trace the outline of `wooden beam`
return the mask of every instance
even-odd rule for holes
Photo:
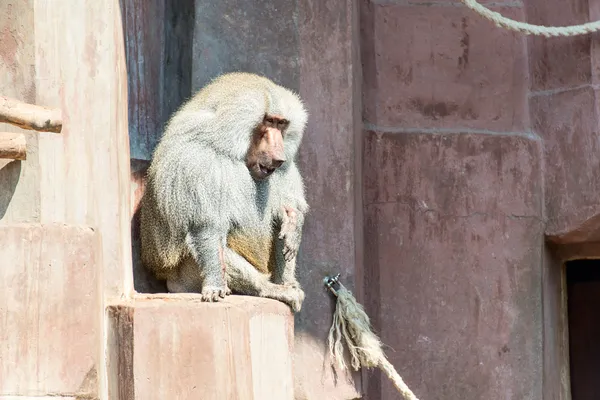
[[[27,152],[26,139],[23,134],[8,132],[0,132],[0,159],[26,160]]]
[[[0,96],[0,122],[6,122],[24,129],[39,131],[60,133],[62,129],[62,111],[59,109],[53,109],[21,102],[17,100]]]

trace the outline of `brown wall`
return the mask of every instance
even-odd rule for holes
[[[600,256],[598,244],[599,224],[598,121],[594,35],[579,38],[529,39],[494,26],[455,1],[374,1],[361,1],[361,39],[363,74],[365,245],[365,302],[385,343],[390,346],[389,357],[420,398],[496,399],[505,398],[568,399],[569,393],[565,287],[562,263],[569,258]],[[495,1],[490,8],[512,18],[547,25],[567,25],[599,19],[600,1]],[[397,396],[389,382],[376,373],[365,384],[368,399],[391,399]],[[544,235],[555,243],[550,251],[543,252]]]
[[[542,376],[541,254],[543,201],[541,140],[530,128],[527,98],[528,79],[526,42],[524,36],[498,29],[456,2],[364,1],[361,15],[364,109],[365,282],[366,303],[384,342],[389,346],[389,358],[419,398],[460,399],[542,399]],[[388,379],[376,373],[367,380],[366,391],[368,399],[392,399],[398,396]],[[501,2],[493,8],[510,17],[523,19],[524,9],[513,2]]]

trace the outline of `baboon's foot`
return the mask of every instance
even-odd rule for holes
[[[222,287],[210,286],[206,286],[202,288],[201,295],[202,301],[209,302],[217,302],[225,297],[231,293],[231,292],[227,286]]]
[[[281,301],[289,306],[294,313],[300,312],[305,296],[304,292],[298,287],[285,286],[281,286],[281,290],[276,297],[277,300]]]
[[[232,290],[229,287],[227,283],[225,283],[225,295],[228,296],[232,294]]]

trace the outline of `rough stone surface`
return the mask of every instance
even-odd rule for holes
[[[298,271],[299,279],[307,295],[302,310],[296,317],[296,344],[295,361],[296,395],[298,400],[345,400],[360,397],[360,380],[348,381],[344,375],[333,375],[327,356],[326,337],[332,321],[333,300],[321,282],[326,275],[340,273],[344,284],[361,299],[362,251],[362,197],[357,171],[360,171],[359,133],[354,131],[360,127],[360,94],[357,90],[360,64],[356,50],[358,32],[356,3],[352,0],[304,0],[298,2],[299,12],[298,24],[300,47],[300,93],[310,113],[306,134],[298,159],[306,184],[307,199],[311,209],[306,221]]]
[[[541,153],[540,142],[523,137],[506,135],[380,134],[368,131],[365,146],[365,286],[369,288],[366,304],[375,326],[387,346],[389,358],[414,392],[422,399],[542,399],[542,361],[541,254],[542,220]],[[398,395],[385,376],[375,373],[366,386],[367,398],[392,399]]]
[[[554,241],[562,243],[600,240],[600,163],[600,142],[598,138],[599,110],[599,92],[590,86],[578,88],[557,93],[536,95],[531,98],[531,108],[536,132],[544,139],[544,145],[546,161],[545,182],[547,222],[546,232]]]
[[[546,237],[551,242],[546,245],[543,268],[544,362],[544,397],[559,400],[595,398],[593,385],[585,387],[590,381],[586,371],[569,364],[593,351],[590,347],[580,354],[576,346],[569,349],[569,317],[588,319],[585,310],[568,309],[568,300],[564,263],[569,260],[600,257],[600,208],[597,203],[600,196],[600,166],[598,134],[599,107],[597,87],[600,69],[599,46],[595,35],[584,35],[579,37],[550,39],[529,37],[529,69],[531,78],[530,111],[533,128],[543,140],[545,153],[544,174],[545,189]],[[563,26],[583,23],[600,19],[600,2],[584,0],[561,1],[556,0],[530,0],[525,3],[528,21],[535,24]],[[572,300],[583,299],[583,303],[593,301],[585,292],[574,295]],[[586,341],[587,327],[576,339],[580,344]],[[587,370],[594,370],[592,365]]]
[[[171,295],[158,295],[153,298],[137,297],[133,302],[109,306],[108,310],[109,326],[109,395],[111,399],[120,400],[206,399],[293,400],[292,356],[293,348],[293,317],[288,307],[282,303],[272,300],[230,295],[225,301],[211,304],[200,302],[196,295],[179,295],[180,299]]]
[[[193,39],[193,70],[192,84],[193,90],[197,90],[222,73],[237,71],[253,72],[263,74],[281,84],[298,89],[298,13],[296,1],[288,1],[252,0],[241,3],[235,0],[201,1],[196,0],[195,5],[195,27]]]
[[[599,45],[592,34],[574,38],[559,38],[555,40],[532,38],[529,43],[531,84],[530,109],[535,131],[544,139],[546,161],[545,166],[547,226],[546,234],[551,241],[561,244],[588,243],[600,240],[600,208],[597,203],[600,192],[600,165],[598,133],[599,109],[598,93],[596,89],[600,70]],[[547,25],[569,25],[583,23],[600,18],[600,3],[577,0],[566,2],[555,0],[534,0],[526,2],[528,17],[532,23],[543,23]]]
[[[527,106],[526,41],[523,35],[500,29],[464,7],[448,7],[434,4],[427,6],[386,4],[363,6],[362,22],[362,37],[364,76],[364,118],[375,126],[408,129],[439,128],[444,129],[473,129],[491,131],[521,132],[529,128]],[[523,19],[523,9],[518,7],[491,7],[509,18]]]
[[[40,183],[38,187],[31,188],[32,193],[39,193],[41,197],[40,222],[62,222],[96,227],[102,238],[102,255],[105,271],[104,291],[107,296],[120,296],[132,290],[129,203],[130,199],[129,154],[127,111],[127,81],[123,32],[118,0],[104,2],[35,2],[34,25],[29,27],[35,34],[36,103],[62,109],[64,123],[61,134],[39,134]]]
[[[593,59],[591,52],[592,48],[597,46],[596,42],[591,35],[582,35],[577,37],[563,38],[557,38],[529,37],[531,84],[532,91],[540,91],[567,88],[589,83],[592,79],[596,82],[599,69],[591,64]],[[534,24],[540,24],[548,26],[566,26],[580,24],[599,19],[591,11],[595,6],[593,1],[583,0],[572,0],[568,1],[556,0],[532,0],[523,2],[526,8],[528,22]]]
[[[42,396],[48,394],[98,396],[98,371],[100,367],[102,310],[101,295],[101,248],[98,234],[89,228],[56,224],[46,225],[8,225],[0,227],[0,319],[0,395]]]

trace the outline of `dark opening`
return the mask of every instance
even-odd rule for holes
[[[568,306],[569,350],[572,400],[600,400],[600,260],[577,260],[566,263]]]

